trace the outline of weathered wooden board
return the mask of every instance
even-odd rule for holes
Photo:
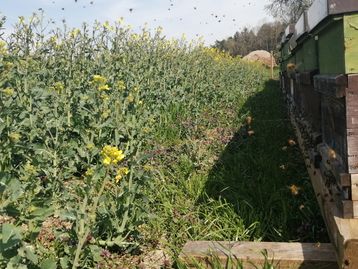
[[[223,242],[201,241],[192,242],[187,242],[180,255],[180,259],[193,268],[195,263],[198,262],[207,268],[211,268],[210,263],[210,256],[214,255],[219,258],[222,264],[225,265],[228,257],[232,257],[235,261],[241,261],[245,269],[254,269],[265,264],[265,260],[263,252],[267,252],[268,261],[274,260],[274,264],[281,269],[316,269],[320,268],[333,269],[338,269],[336,257],[334,248],[331,244],[297,243],[258,242]]]
[[[337,197],[336,193],[331,193],[327,187],[319,169],[315,168],[310,159],[306,158],[305,161],[306,165],[318,202],[320,206],[323,217],[326,223],[327,229],[331,239],[332,244],[335,246],[336,251],[340,268],[349,269],[358,269],[358,219],[352,219],[353,215],[358,209],[358,203],[350,201],[343,201],[341,208],[337,204]],[[291,113],[291,121],[296,131],[297,139],[304,156],[308,154],[308,150],[305,145],[296,121]],[[345,217],[351,217],[349,218],[343,218]]]
[[[358,173],[358,74],[354,75],[348,75],[348,87],[346,91],[346,110],[347,140],[348,169],[349,173]]]

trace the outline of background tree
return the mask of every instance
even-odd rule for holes
[[[233,36],[223,40],[217,41],[214,46],[219,49],[227,52],[234,56],[240,55],[243,56],[254,50],[260,50],[275,51],[285,27],[285,24],[279,21],[274,22],[266,23],[255,29],[245,27],[242,31],[236,32]]]
[[[293,23],[297,21],[301,15],[303,11],[309,7],[312,4],[313,0],[270,0],[270,4],[266,6],[266,8],[270,13],[273,17],[285,23]]]

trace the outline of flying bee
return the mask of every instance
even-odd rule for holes
[[[249,115],[246,119],[246,121],[247,125],[251,125],[252,121],[252,117],[250,116]]]
[[[333,159],[333,160],[337,158],[336,152],[332,149],[329,149],[328,151],[328,155],[331,160]]]

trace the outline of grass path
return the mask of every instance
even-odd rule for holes
[[[148,236],[155,247],[161,245],[177,254],[183,244],[188,240],[258,240],[277,241],[326,242],[328,239],[315,197],[298,147],[295,143],[294,133],[288,120],[285,106],[280,94],[277,80],[268,80],[246,99],[240,98],[230,107],[208,108],[200,112],[194,123],[185,117],[186,113],[177,108],[172,110],[158,131],[157,139],[158,157],[152,162],[156,169],[157,179],[152,190],[148,193],[154,218],[143,228],[148,230]]]

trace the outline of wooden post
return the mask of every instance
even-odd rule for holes
[[[331,269],[338,269],[334,247],[330,244],[298,243],[259,242],[235,242],[195,241],[193,242],[187,242],[180,255],[180,259],[190,268],[199,268],[194,265],[200,263],[204,268],[213,269],[212,264],[210,261],[210,257],[219,261],[224,267],[227,262],[230,257],[234,264],[241,263],[245,269],[261,268],[267,262],[272,262],[275,268],[286,269],[316,269],[320,268]]]

